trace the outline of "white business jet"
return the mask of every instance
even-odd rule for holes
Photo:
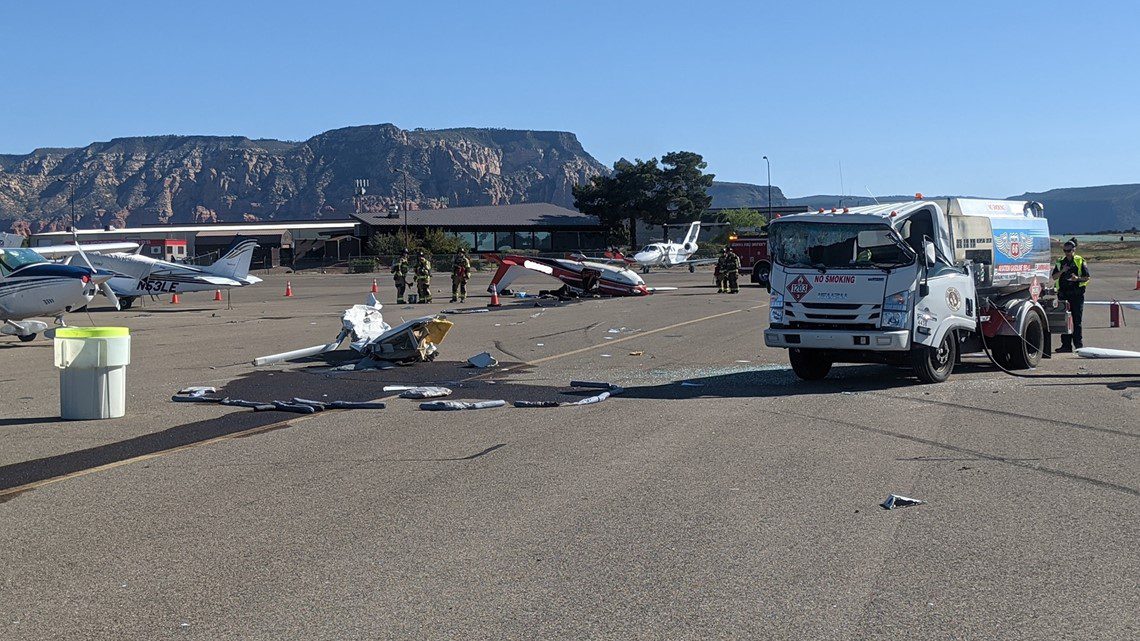
[[[694,260],[690,258],[698,249],[697,238],[699,234],[701,221],[694,221],[690,226],[682,242],[678,243],[670,241],[651,243],[633,255],[632,259],[625,259],[631,263],[640,266],[643,273],[648,273],[651,267],[663,267],[667,268],[680,265],[687,265],[692,273],[697,265],[716,264],[717,258],[699,259]]]

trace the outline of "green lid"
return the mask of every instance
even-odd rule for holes
[[[129,329],[125,327],[91,327],[87,328],[73,327],[62,327],[55,331],[55,338],[103,338],[112,337],[129,336]]]

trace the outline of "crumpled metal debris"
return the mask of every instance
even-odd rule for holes
[[[414,399],[435,398],[448,396],[452,394],[452,390],[450,388],[434,386],[423,386],[419,387],[414,387],[403,391],[399,394],[399,398]]]
[[[529,401],[525,400],[515,401],[513,405],[519,408],[543,408],[587,405],[602,402],[611,396],[623,393],[625,389],[612,383],[589,381],[571,381],[569,386],[605,390],[597,394],[574,401],[565,402],[545,401]]]
[[[414,319],[393,327],[384,322],[381,312],[382,306],[371,293],[366,303],[346,309],[341,316],[342,328],[335,341],[326,344],[258,358],[252,362],[256,366],[272,364],[317,355],[335,350],[348,338],[353,349],[365,355],[370,361],[407,362],[420,362],[433,360],[438,352],[438,347],[454,323],[437,316],[427,316]]]
[[[464,402],[462,401],[436,401],[421,403],[419,409],[430,411],[444,411],[467,410],[494,408],[506,406],[506,400],[491,400],[487,401]]]
[[[497,366],[499,362],[488,352],[483,352],[467,359],[467,363],[474,367],[481,368],[487,368]]]
[[[890,494],[887,498],[881,505],[884,509],[891,510],[893,509],[920,505],[925,503],[925,501],[893,494]]]

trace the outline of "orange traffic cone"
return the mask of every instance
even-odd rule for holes
[[[491,301],[488,306],[491,307],[497,307],[501,305],[498,294],[496,285],[492,283],[491,288]]]
[[[222,293],[220,289],[216,289],[213,301],[223,301],[223,298]]]
[[[374,278],[372,283],[371,290],[370,290],[372,294],[377,294],[378,292],[378,284],[377,279]]]
[[[179,304],[180,302],[180,298],[178,292],[173,292],[172,295],[170,303],[173,304]]]
[[[287,281],[286,289],[284,295],[286,297],[293,297],[293,294],[291,286],[291,281]]]

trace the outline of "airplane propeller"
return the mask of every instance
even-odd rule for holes
[[[110,286],[108,277],[101,281],[96,280],[98,286],[104,294],[117,310],[121,310],[119,299]],[[94,274],[98,271],[89,260],[81,245],[76,231],[72,229],[74,239],[78,254],[86,265]]]

